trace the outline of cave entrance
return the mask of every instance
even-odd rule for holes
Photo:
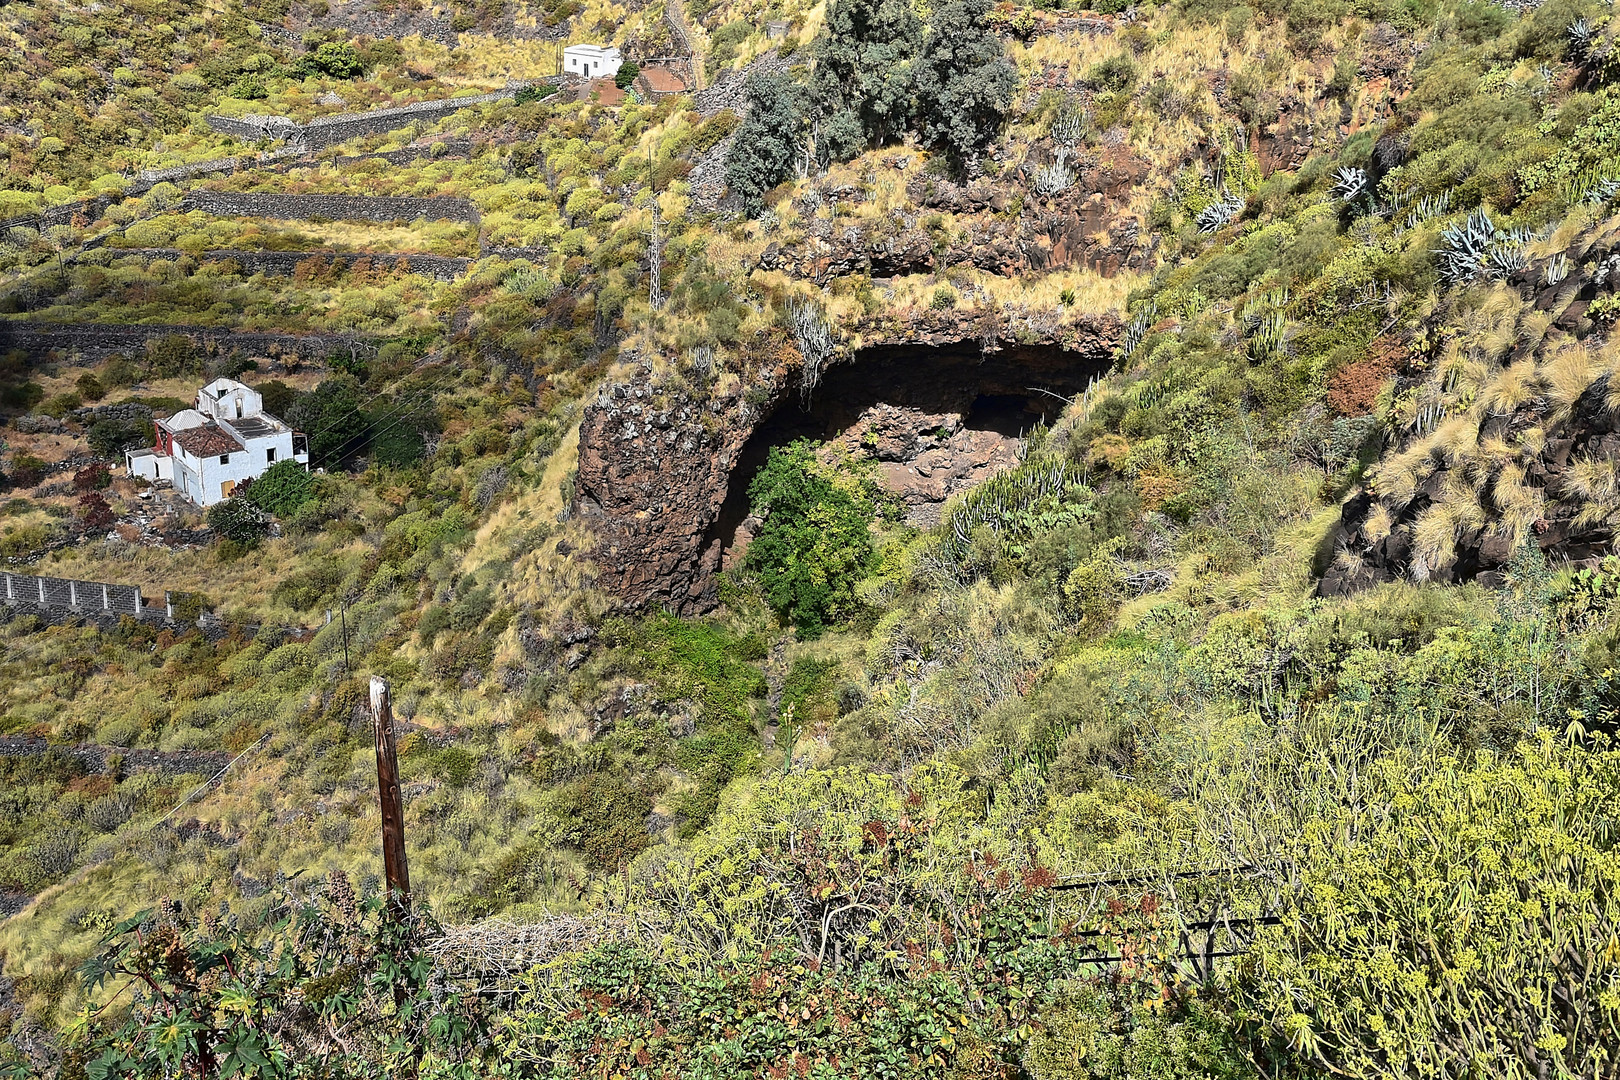
[[[791,387],[775,410],[760,421],[739,454],[718,519],[704,542],[706,550],[717,540],[725,549],[725,565],[732,566],[749,539],[747,487],[774,447],[806,437],[876,461],[881,483],[905,503],[908,521],[922,528],[936,524],[946,499],[1018,463],[1023,439],[1035,425],[1054,421],[1070,399],[1106,370],[1112,357],[1047,346],[1012,345],[984,354],[975,341],[952,346],[894,345],[860,349],[850,361],[829,368],[807,401]]]

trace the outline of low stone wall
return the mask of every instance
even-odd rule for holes
[[[188,338],[200,350],[219,353],[241,352],[252,355],[291,354],[306,358],[322,359],[337,348],[372,347],[372,338],[346,334],[303,335],[178,325],[53,324],[0,318],[0,354],[18,349],[31,359],[42,359],[52,352],[98,360],[119,353],[127,355],[143,352],[150,341],[178,336]]]
[[[181,200],[182,211],[197,210],[221,216],[258,217],[293,220],[362,220],[380,222],[426,220],[458,220],[477,225],[482,221],[475,206],[467,199],[456,197],[398,197],[315,194],[241,193],[193,191]]]
[[[301,125],[287,116],[251,114],[240,117],[207,116],[207,124],[216,132],[251,141],[285,139],[289,144],[311,149],[319,149],[366,135],[381,134],[408,126],[418,120],[435,121],[466,108],[512,98],[520,87],[513,86],[494,92],[480,95],[420,102],[389,108],[319,117]]]
[[[391,270],[399,269],[445,281],[453,280],[465,273],[472,262],[470,258],[412,254],[316,251],[277,252],[220,250],[197,255],[176,249],[140,248],[136,249],[106,249],[119,257],[134,256],[152,259],[174,260],[187,257],[212,262],[235,262],[244,274],[292,275],[300,265],[316,260],[340,270],[352,269],[362,262],[373,268]]]
[[[121,771],[153,771],[169,775],[198,774],[211,776],[227,766],[233,758],[231,754],[219,751],[165,751],[81,743],[52,745],[46,739],[28,736],[0,736],[0,757],[32,757],[54,752],[78,761],[91,773],[105,773],[113,757],[121,759]]]
[[[85,407],[73,410],[73,416],[83,422],[92,422],[111,419],[120,420],[150,420],[155,413],[150,406],[137,402],[122,402]]]
[[[124,194],[103,196],[50,208],[35,214],[20,215],[0,221],[0,235],[13,228],[41,229],[72,224],[75,217],[82,215],[87,222],[99,219],[111,205],[122,200]]]
[[[194,177],[234,172],[241,164],[243,159],[234,156],[157,169],[143,170],[137,174],[136,181],[129,190],[129,194],[138,194],[164,182],[174,182]]]

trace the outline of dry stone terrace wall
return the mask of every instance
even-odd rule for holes
[[[362,136],[380,134],[400,129],[418,121],[441,119],[463,109],[512,98],[527,82],[482,95],[427,101],[389,108],[320,117],[301,125],[287,116],[251,114],[240,117],[208,116],[207,122],[213,131],[246,140],[279,139],[307,149],[319,149]]]
[[[115,354],[131,355],[144,351],[148,342],[176,336],[188,338],[199,350],[223,353],[237,352],[261,356],[279,354],[319,359],[339,348],[370,348],[375,342],[369,337],[340,334],[308,335],[234,330],[226,328],[171,325],[52,324],[0,318],[0,355],[16,349],[31,359],[41,359],[54,352],[67,356],[77,355],[89,359],[102,359]]]
[[[198,774],[213,775],[231,762],[231,754],[217,751],[163,751],[147,749],[129,749],[91,744],[52,745],[44,738],[13,736],[0,736],[0,757],[32,757],[54,752],[76,760],[92,773],[106,773],[112,757],[121,758],[121,771],[153,771],[170,775]]]
[[[414,254],[314,251],[251,251],[229,250],[209,251],[198,255],[177,249],[159,248],[107,249],[119,257],[132,256],[150,259],[176,260],[193,257],[202,261],[236,263],[243,274],[291,275],[303,264],[316,260],[338,269],[349,269],[362,262],[375,269],[393,270],[399,269],[445,281],[453,280],[466,272],[472,262],[470,258]]]
[[[397,197],[318,194],[240,193],[197,191],[187,194],[181,201],[182,211],[198,210],[220,216],[258,217],[293,220],[362,220],[380,222],[426,220],[457,220],[480,226],[481,218],[472,201],[457,197]]]

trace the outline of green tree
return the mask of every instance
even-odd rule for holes
[[[626,61],[620,65],[615,75],[615,85],[622,90],[628,89],[640,73],[640,66],[633,61]]]
[[[1010,110],[1018,83],[1017,71],[1006,56],[1002,40],[990,27],[991,0],[950,0],[934,11],[918,64],[916,77],[921,133],[927,143],[945,155],[957,169],[979,155],[1000,130]]]
[[[127,449],[143,446],[151,446],[155,438],[155,429],[149,420],[128,420],[106,419],[92,424],[88,432],[88,441],[93,452],[99,456],[116,459]]]
[[[357,51],[352,44],[336,42],[327,42],[320,45],[310,58],[310,64],[318,73],[341,79],[349,79],[358,76],[363,70]]]
[[[277,417],[285,417],[299,397],[299,392],[281,380],[275,378],[253,388],[261,395],[264,410]]]
[[[802,88],[785,73],[759,72],[751,76],[747,88],[749,106],[747,118],[738,129],[727,158],[727,183],[742,198],[747,213],[752,216],[764,211],[764,193],[791,177],[796,152],[804,137],[805,125]]]
[[[351,375],[338,375],[325,380],[291,407],[286,418],[288,423],[309,437],[310,465],[331,468],[359,452],[367,442],[370,427],[360,410],[361,396],[358,381]]]
[[[314,479],[301,464],[290,458],[276,463],[249,485],[242,495],[250,504],[265,512],[283,518],[291,516],[314,498]]]
[[[846,160],[867,145],[881,145],[899,138],[911,125],[916,87],[914,66],[923,42],[923,26],[909,0],[835,0],[828,10],[826,28],[814,43],[811,97],[818,119],[818,152],[823,160]]]
[[[811,443],[802,439],[784,447],[773,448],[764,467],[748,488],[753,510],[766,520],[747,550],[746,565],[759,574],[767,598],[780,617],[812,636],[854,608],[854,587],[872,563],[873,546],[869,528],[872,511],[869,505],[825,476],[818,468]]]

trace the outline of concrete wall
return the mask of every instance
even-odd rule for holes
[[[421,218],[432,220],[457,220],[481,225],[481,218],[470,200],[457,197],[396,197],[313,194],[301,195],[269,193],[232,193],[212,191],[193,191],[181,200],[182,211],[199,210],[216,215],[301,220],[320,218],[330,220],[363,220],[379,222],[412,221]]]
[[[148,342],[174,336],[187,337],[202,351],[224,353],[238,352],[262,356],[276,352],[320,359],[339,347],[370,347],[373,342],[369,337],[341,334],[307,335],[232,330],[225,328],[172,325],[54,324],[0,318],[0,353],[18,349],[31,359],[43,358],[52,352],[98,360],[117,353],[129,355],[143,352]]]
[[[106,612],[141,616],[144,610],[139,589],[134,586],[46,577],[0,572],[0,598],[10,604],[36,604],[50,608]]]

